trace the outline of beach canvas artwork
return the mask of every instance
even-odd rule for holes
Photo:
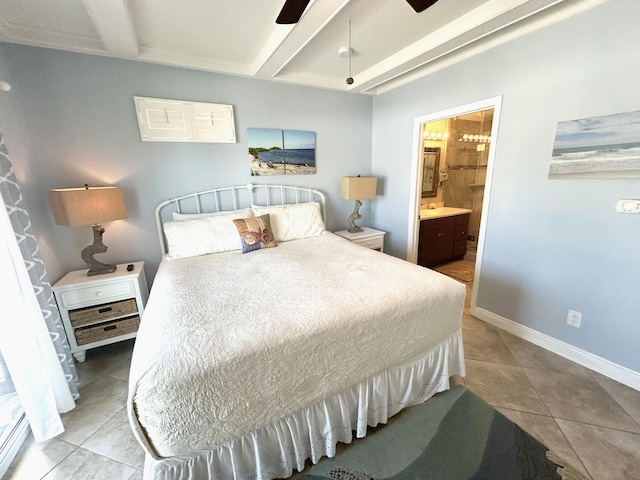
[[[254,128],[248,128],[247,133],[250,167],[252,176],[273,175],[291,175],[316,174],[315,143],[315,132],[307,131]]]
[[[640,111],[630,112],[559,122],[557,127],[552,159],[550,163],[548,178],[640,178]]]

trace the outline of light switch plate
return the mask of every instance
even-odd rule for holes
[[[616,206],[616,211],[622,213],[640,213],[640,200],[626,199],[617,201]]]

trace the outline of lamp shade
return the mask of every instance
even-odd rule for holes
[[[348,200],[364,200],[373,199],[376,197],[377,177],[354,177],[348,176],[346,177],[342,177],[341,186],[341,197]]]
[[[49,190],[49,198],[57,225],[70,226],[87,225],[127,218],[127,214],[122,191],[119,187],[92,187],[53,189]]]

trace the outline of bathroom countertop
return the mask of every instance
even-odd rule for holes
[[[469,209],[450,207],[440,207],[433,209],[420,209],[420,220],[425,220],[446,217],[465,214],[473,212]]]

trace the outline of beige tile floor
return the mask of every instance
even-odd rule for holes
[[[471,316],[467,304],[463,320],[463,333],[467,363],[467,377],[454,379],[468,388],[540,440],[592,480],[613,480],[640,479],[640,392],[636,391],[498,329]],[[130,432],[125,405],[129,364],[133,340],[88,351],[86,363],[77,364],[81,385],[76,409],[62,416],[66,429],[62,435],[43,444],[36,444],[31,437],[27,440],[4,478],[8,480],[142,480],[143,453]]]

